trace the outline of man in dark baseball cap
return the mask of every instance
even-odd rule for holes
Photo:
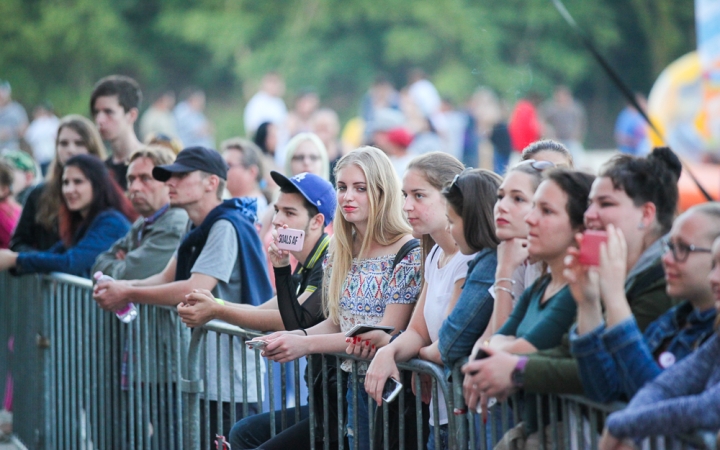
[[[112,311],[124,309],[129,302],[173,306],[180,304],[179,311],[190,306],[185,295],[204,289],[212,292],[212,298],[220,298],[227,302],[258,306],[274,296],[267,271],[265,255],[254,224],[256,219],[256,199],[236,198],[223,201],[222,196],[227,175],[227,167],[219,152],[202,147],[191,147],[180,152],[174,163],[153,167],[153,178],[164,182],[168,188],[171,205],[187,210],[192,226],[169,263],[161,273],[145,279],[138,285],[115,282],[101,283],[102,287],[95,290],[94,298],[102,308]],[[244,401],[252,407],[263,400],[256,394],[259,387],[254,376],[243,379],[245,374],[256,374],[255,354],[248,351],[243,359],[243,343],[237,338],[232,345],[223,342],[217,351],[214,347],[216,338],[213,332],[208,332],[208,341],[213,347],[208,353],[206,380],[206,399],[210,400],[210,410],[216,410],[221,402],[222,414],[217,418],[209,417],[211,431],[221,429],[226,436],[230,429],[230,411],[234,407],[236,416],[242,416]],[[225,388],[221,391],[216,385],[218,378],[217,361],[235,361],[230,377],[223,375]],[[227,378],[232,378],[235,394],[233,399],[229,394]]]
[[[173,173],[187,173],[197,170],[216,175],[223,180],[227,180],[227,175],[228,167],[222,157],[217,151],[203,147],[190,147],[183,150],[178,154],[175,162],[171,164],[154,167],[152,174],[155,179],[165,182],[171,178]]]

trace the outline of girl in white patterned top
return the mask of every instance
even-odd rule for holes
[[[364,147],[346,154],[336,165],[338,212],[334,226],[334,236],[328,252],[325,275],[323,294],[327,320],[310,329],[276,333],[263,339],[270,341],[264,353],[267,357],[280,362],[287,362],[312,353],[332,353],[345,351],[361,358],[373,358],[375,350],[388,344],[392,336],[380,331],[372,331],[355,338],[345,338],[344,333],[357,324],[376,324],[393,326],[396,332],[406,328],[420,290],[421,272],[421,253],[418,248],[410,252],[393,268],[394,259],[401,247],[411,239],[411,230],[403,216],[400,184],[386,155],[375,147]],[[369,448],[369,418],[367,395],[362,385],[358,388],[357,411],[353,411],[352,386],[348,390],[348,438],[352,449],[356,438],[360,449]],[[359,374],[364,375],[366,362],[358,366]],[[353,429],[353,415],[357,415],[358,430]],[[348,372],[352,365],[347,361],[342,366]]]
[[[438,152],[433,152],[418,157],[411,161],[403,180],[404,208],[415,235],[422,235],[427,255],[425,260],[423,289],[407,331],[390,345],[379,350],[368,370],[365,385],[367,392],[380,405],[384,385],[389,377],[400,380],[396,362],[405,362],[416,356],[443,365],[437,343],[442,322],[455,305],[460,294],[468,271],[468,263],[475,257],[475,253],[467,255],[462,254],[449,229],[446,211],[446,202],[441,190],[451,184],[455,176],[463,171],[463,164],[451,155]],[[439,430],[435,428],[435,420],[432,406],[430,412],[431,435],[427,443],[427,449],[435,449],[434,435],[438,435],[442,448],[447,448],[447,410],[442,392],[438,389],[438,419]],[[430,385],[423,380],[422,395],[426,403],[431,398]]]

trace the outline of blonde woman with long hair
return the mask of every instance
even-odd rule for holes
[[[382,325],[393,326],[396,333],[406,328],[420,290],[421,272],[421,252],[419,248],[413,249],[394,266],[394,260],[404,245],[412,239],[411,230],[404,217],[400,183],[387,156],[375,147],[362,147],[345,155],[336,165],[338,211],[334,227],[335,233],[328,253],[323,288],[323,300],[327,319],[313,328],[275,334],[262,338],[270,341],[264,353],[269,358],[279,362],[287,362],[309,354],[322,353],[346,352],[362,358],[372,358],[376,350],[390,343],[391,335],[378,331],[365,333],[355,338],[346,338],[343,334],[357,324]],[[353,390],[351,384],[347,391],[348,405],[348,437],[351,449],[356,438],[360,449],[369,448],[369,416],[367,395],[363,386],[359,387],[357,400],[352,397]],[[346,373],[352,371],[352,363],[348,359],[341,366]],[[358,363],[358,374],[364,376],[368,363]],[[353,429],[352,417],[356,415],[358,430]]]

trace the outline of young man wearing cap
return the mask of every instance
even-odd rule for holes
[[[142,99],[142,93],[137,82],[130,77],[118,75],[112,75],[99,80],[95,86],[91,95],[90,106],[91,114],[104,141],[108,141],[112,150],[112,154],[106,161],[106,166],[113,172],[116,180],[123,190],[127,190],[127,177],[128,161],[130,155],[141,148],[142,144],[138,139],[134,130],[134,123],[138,118],[139,110]]]
[[[169,188],[170,204],[186,210],[192,226],[168,264],[161,273],[142,280],[102,282],[95,286],[94,299],[105,309],[115,311],[123,308],[130,302],[175,306],[184,301],[186,295],[196,289],[211,290],[214,296],[230,302],[242,302],[257,306],[271,298],[272,291],[266,271],[262,247],[254,227],[255,213],[255,201],[248,199],[221,200],[227,174],[227,166],[218,152],[202,147],[190,147],[180,152],[173,164],[157,166],[153,169],[153,178],[166,182]],[[228,364],[230,351],[228,336],[222,336],[219,352],[216,348],[216,336],[214,332],[207,332],[207,347],[206,396],[211,401],[210,412],[211,431],[218,430],[217,422],[222,419],[224,432],[230,431],[230,387],[228,377],[222,378],[222,398],[218,399],[217,372],[217,359]],[[247,397],[243,395],[243,373],[256,374],[254,354],[249,353],[244,362],[241,356],[241,339],[234,339],[232,351],[235,355],[234,384],[236,415],[242,417],[243,402],[250,403],[249,412],[256,412],[256,403],[263,400],[257,396],[257,379],[251,375],[246,379]],[[218,400],[222,400],[223,415],[221,419],[216,418]]]
[[[199,290],[188,296],[184,304],[178,305],[178,313],[189,327],[201,326],[211,320],[217,319],[243,327],[263,331],[272,331],[310,327],[323,320],[322,307],[319,296],[307,301],[320,286],[322,278],[322,264],[330,238],[323,230],[333,220],[336,202],[335,192],[331,184],[318,176],[307,173],[288,178],[273,170],[270,175],[280,188],[280,195],[274,206],[275,210],[272,223],[276,230],[284,227],[303,230],[305,234],[302,250],[296,251],[278,251],[273,242],[269,252],[274,269],[277,297],[257,307],[243,304],[219,304],[209,291]],[[292,274],[289,259],[290,254],[297,259],[298,265]]]
[[[292,330],[309,328],[323,321],[321,286],[323,273],[322,265],[330,239],[323,229],[335,218],[336,194],[331,184],[317,175],[304,173],[288,178],[273,170],[270,175],[280,188],[280,194],[275,206],[275,214],[273,218],[274,234],[277,240],[277,230],[284,227],[302,230],[306,233],[302,249],[298,251],[279,251],[274,242],[268,251],[274,268],[277,297],[260,306],[220,304],[209,291],[198,290],[187,297],[186,303],[178,305],[178,313],[189,328],[200,326],[213,319],[219,319],[242,327],[265,331]],[[233,448],[257,448],[269,444],[271,413],[266,413],[245,418],[236,424],[230,434],[230,442]],[[287,411],[286,418],[288,427],[274,438],[272,448],[284,448],[289,441],[298,448],[309,448],[309,427],[307,406],[301,409],[301,421],[294,425],[295,413]],[[323,373],[321,359],[311,360],[315,377]],[[322,402],[322,380],[318,378],[315,388],[315,398]],[[298,260],[297,268],[291,273],[289,253]],[[337,427],[334,423],[328,428],[333,440],[337,439],[336,433]],[[334,371],[333,361],[327,361],[325,371]],[[334,398],[328,405],[333,411],[338,405]],[[327,386],[328,391],[333,395],[338,391],[332,386]],[[315,434],[321,440],[323,435],[321,430]],[[337,418],[337,410],[328,415]],[[275,421],[280,424],[279,411]]]

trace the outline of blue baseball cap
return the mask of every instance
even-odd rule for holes
[[[331,183],[319,176],[310,173],[304,172],[289,178],[276,171],[271,171],[270,174],[272,178],[279,187],[289,187],[297,189],[300,193],[324,215],[324,225],[326,226],[333,221],[337,203],[335,191]]]

